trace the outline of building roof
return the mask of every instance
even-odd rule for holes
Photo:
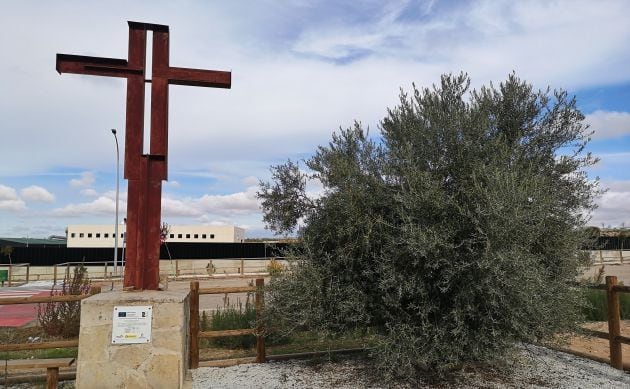
[[[31,238],[18,238],[4,237],[0,237],[0,246],[9,246],[20,247],[30,245],[66,245],[66,239],[53,239]]]

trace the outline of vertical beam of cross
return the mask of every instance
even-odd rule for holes
[[[168,135],[168,88],[169,84],[222,88],[231,88],[231,72],[171,67],[169,63],[169,26],[129,21],[129,48],[127,60],[107,58],[57,54],[56,68],[59,73],[68,73],[127,78],[127,90],[124,175],[128,182],[127,211],[127,243],[124,288],[140,290],[157,290],[159,286],[159,266],[162,181],[167,179]],[[151,82],[151,110],[150,149],[149,154],[143,154],[144,130],[145,82]],[[146,80],[146,51],[147,31],[152,31],[153,37],[152,60],[152,80]]]

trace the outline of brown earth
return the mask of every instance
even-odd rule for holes
[[[571,350],[591,355],[608,360],[610,359],[609,340],[588,336],[578,336],[570,339],[569,343],[566,347]],[[589,322],[582,325],[586,329],[608,332],[608,326],[607,322]],[[620,323],[621,331],[621,335],[627,336],[630,335],[630,320],[622,320]],[[622,344],[622,354],[624,363],[630,363],[630,345]]]

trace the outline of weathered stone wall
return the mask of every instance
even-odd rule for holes
[[[82,307],[79,343],[79,352],[77,360],[77,388],[182,388],[188,367],[188,349],[189,301],[187,292],[167,291],[145,291],[143,292],[115,292],[98,294],[82,301]],[[143,306],[152,305],[152,327],[151,342],[146,344],[112,344],[112,327],[113,311],[115,306]]]

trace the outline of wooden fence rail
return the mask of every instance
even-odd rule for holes
[[[101,292],[100,286],[92,286],[88,294],[76,295],[58,295],[43,297],[5,298],[0,298],[0,305],[25,304],[45,303],[54,302],[62,302],[79,301],[93,295]],[[36,350],[41,349],[59,348],[74,347],[78,347],[78,339],[69,339],[71,340],[44,342],[28,343],[0,344],[0,352],[9,351]]]
[[[248,362],[253,362],[262,363],[266,362],[266,353],[263,333],[264,329],[262,322],[262,311],[264,308],[264,278],[256,279],[256,286],[238,287],[225,287],[199,288],[199,281],[192,281],[190,285],[190,333],[189,356],[190,368],[195,369],[199,367],[199,338],[211,338],[231,336],[250,335],[256,335],[256,357],[254,361],[250,358],[246,358]],[[245,292],[255,292],[255,303],[257,328],[208,331],[200,331],[199,324],[199,296],[205,294],[215,294],[242,293]]]
[[[598,285],[590,285],[585,287],[591,289],[602,290],[606,292],[607,310],[608,332],[587,329],[583,329],[584,333],[590,336],[608,340],[609,341],[610,361],[610,365],[617,369],[623,370],[624,366],[622,358],[622,344],[630,345],[630,337],[622,336],[620,332],[620,314],[619,293],[630,293],[630,286],[618,285],[618,281],[616,276],[606,276],[606,283]]]

